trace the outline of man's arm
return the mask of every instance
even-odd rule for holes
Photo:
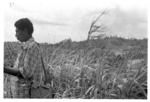
[[[4,67],[4,73],[5,73],[16,76],[20,78],[24,78],[23,77],[19,70],[17,69],[12,68],[8,67]]]
[[[23,67],[19,67],[19,70],[21,74],[22,74],[25,79],[30,79],[33,75],[35,71],[35,70],[39,69],[37,67],[39,66],[37,66],[39,63],[39,49],[37,45],[33,46],[31,47],[33,48],[29,48],[25,57],[24,62],[24,66]]]

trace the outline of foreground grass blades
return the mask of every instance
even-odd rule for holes
[[[95,40],[87,43],[85,42],[78,42],[80,43],[70,42],[61,44],[51,45],[42,45],[43,55],[45,60],[45,64],[47,67],[47,71],[49,74],[49,81],[53,90],[53,94],[54,98],[74,98],[93,99],[91,98],[98,99],[147,99],[147,45],[146,47],[147,42],[144,40],[127,40],[123,39],[115,40],[115,43],[110,41],[114,41],[112,37],[109,39]],[[11,45],[13,43],[9,43],[9,50],[8,47],[8,42],[5,46],[5,64],[11,65],[12,62],[14,62],[16,56],[14,48],[17,45]],[[5,98],[11,97],[11,93],[9,89],[9,80],[10,76],[5,74],[4,81],[5,86],[4,93]],[[138,42],[138,45],[135,44]]]

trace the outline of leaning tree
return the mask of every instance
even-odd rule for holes
[[[106,10],[104,10],[101,12],[100,13],[96,19],[92,21],[91,25],[90,26],[90,30],[89,28],[88,34],[87,41],[91,38],[94,33],[96,32],[100,33],[105,31],[106,29],[106,27],[102,22],[101,18],[108,13]],[[99,36],[101,36],[100,34]]]

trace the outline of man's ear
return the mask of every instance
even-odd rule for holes
[[[29,34],[27,29],[25,28],[23,31],[27,34]]]
[[[31,36],[26,28],[25,27],[24,31],[27,35],[28,33],[29,38]]]

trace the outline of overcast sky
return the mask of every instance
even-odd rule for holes
[[[6,4],[6,6],[4,16],[4,25],[5,23],[4,32],[4,40],[7,41],[16,41],[15,34],[14,22],[19,19],[22,18],[26,17],[30,19],[33,23],[34,25],[34,32],[33,36],[37,41],[42,42],[55,43],[65,39],[70,38],[74,41],[86,40],[88,32],[91,22],[99,15],[101,11],[106,9],[108,11],[106,15],[104,15],[101,19],[102,23],[107,27],[107,35],[116,35],[124,37],[130,37],[143,38],[147,37],[147,23],[148,25],[147,16],[147,2],[144,1],[146,0],[9,0]]]

